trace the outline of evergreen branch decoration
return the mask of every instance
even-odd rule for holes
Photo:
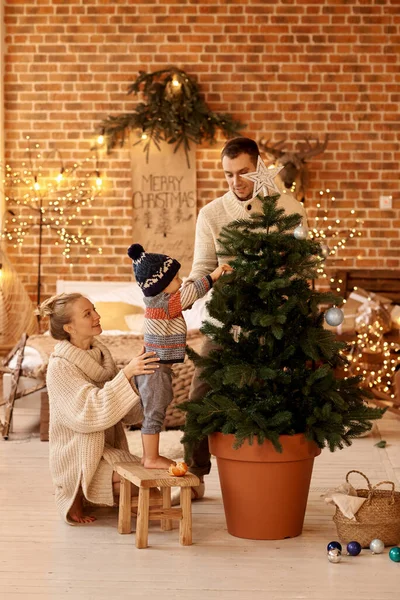
[[[128,95],[143,95],[143,101],[138,103],[134,112],[117,116],[110,116],[101,123],[101,133],[104,135],[108,153],[119,144],[123,148],[128,133],[132,130],[139,130],[139,139],[135,144],[142,144],[148,162],[150,149],[153,144],[159,150],[162,141],[175,145],[174,153],[183,145],[189,167],[189,152],[191,143],[199,144],[204,142],[215,143],[218,128],[228,138],[234,137],[246,126],[227,113],[217,113],[211,110],[201,96],[197,83],[182,70],[173,67],[149,73],[140,70],[137,80],[128,87]]]
[[[341,304],[341,298],[331,292],[315,291],[310,284],[319,260],[321,246],[315,240],[295,238],[292,229],[301,223],[301,215],[286,215],[277,206],[278,196],[263,198],[263,214],[253,214],[250,220],[236,220],[222,230],[219,240],[222,256],[237,257],[229,261],[234,270],[220,279],[214,286],[212,296],[207,306],[212,321],[206,321],[201,329],[217,346],[207,357],[200,357],[190,350],[189,355],[202,370],[202,376],[211,390],[198,402],[187,402],[179,405],[187,414],[183,441],[194,445],[200,438],[215,432],[234,434],[236,448],[245,441],[262,443],[269,439],[280,452],[279,436],[301,433],[321,447],[328,446],[332,451],[351,444],[352,439],[371,428],[371,420],[380,418],[384,411],[367,406],[369,392],[360,385],[361,377],[340,377],[335,370],[346,361],[340,352],[345,345],[323,326],[324,314],[321,307],[332,303]]]

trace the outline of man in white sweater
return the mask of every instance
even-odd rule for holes
[[[262,211],[262,204],[259,198],[253,196],[253,182],[241,176],[256,171],[259,152],[256,142],[247,137],[239,137],[231,140],[226,143],[221,153],[222,165],[229,189],[224,195],[216,199],[201,209],[197,220],[194,253],[194,258],[189,280],[193,281],[205,276],[225,261],[227,257],[220,257],[216,254],[220,249],[218,241],[222,228],[237,219],[249,219],[251,214]],[[190,470],[200,478],[201,485],[193,490],[192,498],[197,499],[204,496],[204,475],[209,473],[211,465],[207,438],[203,438],[192,453],[187,449],[185,459],[189,466]],[[287,214],[298,213],[304,217],[303,225],[307,225],[304,207],[289,192],[283,191],[278,201],[277,208],[284,208]],[[190,392],[189,400],[196,400],[204,396],[209,388],[206,382],[199,377],[199,369],[196,368]],[[212,340],[205,338],[200,354],[207,355],[214,346]]]

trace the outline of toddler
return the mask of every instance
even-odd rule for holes
[[[151,253],[146,253],[140,244],[132,244],[127,252],[133,263],[133,268],[136,280],[143,292],[146,308],[145,312],[144,337],[145,352],[155,351],[159,359],[159,367],[153,374],[136,376],[135,380],[144,410],[144,418],[141,431],[142,435],[143,453],[142,464],[147,468],[168,468],[174,461],[159,455],[159,436],[168,406],[173,399],[172,384],[172,363],[184,362],[186,343],[186,324],[181,311],[192,306],[195,301],[205,295],[224,272],[233,271],[229,265],[221,265],[210,274],[186,285],[181,289],[182,281],[179,277],[180,262],[166,255]]]

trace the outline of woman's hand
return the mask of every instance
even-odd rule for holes
[[[155,352],[145,352],[145,348],[142,346],[141,352],[126,365],[123,370],[127,378],[130,379],[134,376],[139,375],[155,373],[155,369],[158,369],[159,365],[154,363],[158,363],[160,359],[157,357]]]

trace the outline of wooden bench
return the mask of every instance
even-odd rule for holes
[[[145,469],[142,465],[134,463],[117,463],[114,468],[121,477],[118,525],[118,533],[123,534],[131,533],[132,500],[131,493],[131,482],[139,488],[137,507],[136,536],[136,547],[141,549],[148,547],[148,532],[149,520],[161,520],[161,527],[163,531],[172,530],[172,520],[179,520],[179,540],[182,545],[191,545],[192,537],[191,487],[200,485],[199,479],[195,475],[188,473],[181,477],[170,476],[165,469]],[[150,488],[160,488],[162,493],[162,506],[150,506]],[[171,508],[171,487],[180,487],[180,507]]]

